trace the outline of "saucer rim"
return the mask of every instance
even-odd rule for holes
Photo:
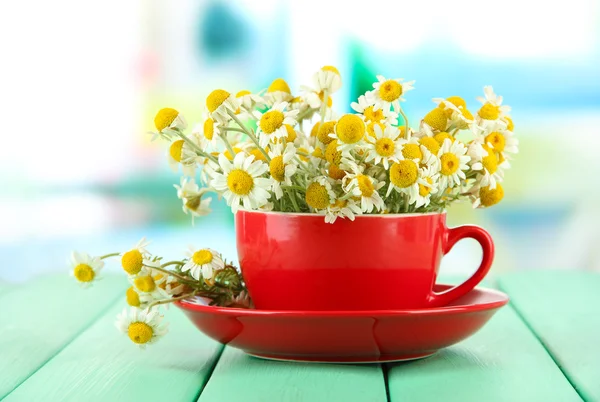
[[[509,302],[509,296],[505,293],[496,289],[492,289],[484,287],[477,287],[470,291],[477,290],[497,296],[498,300],[483,303],[467,304],[452,306],[446,306],[430,308],[411,309],[371,310],[271,310],[251,309],[231,307],[225,307],[202,305],[182,300],[176,301],[175,304],[179,307],[185,310],[203,313],[216,313],[235,316],[243,315],[262,316],[270,316],[274,315],[288,317],[305,317],[309,315],[312,317],[346,317],[367,315],[388,316],[398,317],[397,316],[433,315],[459,313],[471,313],[481,311],[485,311],[499,308],[505,305]]]

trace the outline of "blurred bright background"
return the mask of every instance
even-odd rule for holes
[[[232,215],[222,203],[213,203],[215,213],[192,226],[190,216],[183,214],[173,186],[180,178],[167,167],[166,144],[149,142],[154,114],[162,107],[176,107],[192,123],[201,122],[205,96],[214,88],[259,90],[267,87],[272,79],[283,76],[296,91],[323,65],[338,66],[345,86],[336,97],[336,105],[348,105],[371,86],[376,74],[417,80],[405,106],[412,127],[434,105],[430,98],[460,95],[473,105],[485,85],[492,85],[511,107],[521,151],[505,178],[505,201],[489,210],[474,210],[467,204],[449,210],[449,225],[477,223],[492,233],[498,249],[493,273],[542,268],[600,270],[600,223],[598,174],[600,170],[600,8],[598,0],[571,0],[567,3],[524,0],[483,1],[351,1],[232,0],[23,1],[2,4],[0,98],[3,144],[0,148],[0,281],[25,281],[40,272],[67,272],[66,258],[72,248],[96,254],[127,250],[144,234],[154,242],[151,250],[171,258],[179,257],[189,244],[213,247],[235,260]],[[475,269],[480,250],[474,242],[464,241],[443,262],[444,273],[466,273]]]

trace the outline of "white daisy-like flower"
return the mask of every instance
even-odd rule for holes
[[[146,345],[154,343],[168,332],[166,325],[161,324],[163,317],[156,308],[149,311],[132,307],[128,310],[124,309],[122,313],[117,316],[116,327],[122,332],[128,335],[129,338],[141,348],[144,349]]]
[[[335,123],[334,132],[328,135],[329,137],[337,140],[337,149],[345,153],[349,152],[357,147],[361,147],[364,143],[364,139],[366,131],[366,127],[364,121],[358,116],[354,114],[345,114]]]
[[[338,217],[343,219],[347,218],[354,222],[355,216],[363,214],[361,208],[355,200],[351,199],[342,200],[338,199],[326,209],[325,216],[325,223],[334,223]]]
[[[169,166],[174,173],[178,172],[180,166],[182,167],[182,171],[184,175],[191,177],[195,176],[196,162],[196,157],[198,156],[192,147],[182,139],[175,139],[170,145],[167,151],[167,158]],[[187,137],[193,141],[198,137]],[[195,145],[200,146],[199,142]]]
[[[381,104],[385,108],[389,108],[390,104],[396,112],[400,109],[399,102],[405,100],[402,96],[408,91],[414,89],[413,85],[415,81],[403,82],[403,78],[397,79],[387,79],[381,75],[377,75],[378,82],[373,84],[374,90],[375,91],[369,92],[376,102]]]
[[[160,260],[154,260],[148,262],[145,269],[136,275],[134,276],[129,276],[129,282],[133,285],[134,289],[140,296],[140,300],[143,300],[148,303],[154,301],[169,299],[170,295],[165,290],[163,285],[167,279],[160,271],[153,269],[154,268],[160,268]]]
[[[485,97],[476,97],[483,105],[479,110],[477,114],[478,118],[478,124],[484,127],[497,120],[504,118],[511,109],[510,106],[502,105],[503,97],[495,94],[493,90],[492,86],[485,86],[484,91]]]
[[[290,87],[285,80],[281,78],[277,78],[271,83],[266,92],[263,98],[268,106],[278,103],[286,102],[290,102],[294,97],[291,93]]]
[[[365,163],[373,162],[376,165],[382,164],[386,171],[387,169],[388,171],[390,163],[399,160],[402,156],[402,147],[403,143],[398,128],[393,126],[386,126],[384,131],[378,124],[374,126],[375,137],[373,142],[368,142],[366,146],[368,153],[365,159]]]
[[[144,236],[131,250],[121,253],[121,263],[122,267],[127,274],[131,276],[147,273],[147,269],[144,268],[152,265],[151,254],[148,252],[147,247],[150,243]]]
[[[271,142],[275,142],[282,138],[286,138],[288,133],[285,124],[293,126],[297,123],[295,117],[299,112],[296,110],[285,110],[288,105],[287,102],[273,104],[272,108],[267,111],[263,114],[256,112],[256,117],[258,121],[258,129],[257,134],[259,138],[259,145],[264,148]]]
[[[210,184],[216,191],[221,192],[234,213],[236,213],[242,203],[245,209],[256,209],[266,204],[271,195],[268,190],[272,187],[272,179],[260,177],[269,170],[269,166],[261,161],[255,161],[253,156],[247,156],[242,152],[236,155],[232,163],[222,154],[219,155],[219,164],[220,170],[224,173],[213,172],[213,178]]]
[[[220,253],[209,248],[199,249],[190,248],[187,254],[190,258],[181,269],[183,273],[189,271],[191,276],[199,281],[201,276],[204,280],[212,280],[214,272],[224,268],[224,263]]]
[[[304,98],[306,102],[310,107],[310,108],[320,110],[325,102],[325,90],[316,90],[310,87],[306,86],[301,86],[301,89],[304,93]],[[331,108],[333,103],[330,92],[327,97],[327,108]]]
[[[471,159],[471,170],[476,171],[477,175],[476,180],[483,186],[489,186],[491,190],[496,188],[496,183],[503,180],[503,172],[499,165],[498,157],[496,151],[491,147],[486,144],[482,144],[473,140],[469,145],[467,153]]]
[[[424,168],[420,168],[419,175],[422,180],[418,186],[418,191],[412,194],[412,198],[409,200],[409,204],[415,203],[415,208],[419,208],[423,206],[428,206],[430,202],[432,194],[436,194],[438,191],[439,174],[433,166],[428,166]]]
[[[502,200],[504,196],[504,192],[503,188],[500,183],[497,183],[495,188],[493,190],[488,186],[483,186],[478,182],[469,192],[469,196],[471,199],[473,204],[473,208],[483,208],[490,207],[498,203]]]
[[[385,184],[385,182],[379,182],[375,179],[362,173],[362,168],[355,164],[353,165],[351,174],[345,174],[343,187],[346,192],[350,193],[355,197],[360,197],[362,212],[370,213],[374,210],[381,211],[385,206],[384,202],[378,192]]]
[[[220,123],[219,121],[214,119],[207,115],[205,119],[204,118],[204,123],[200,123],[195,126],[192,131],[192,135],[194,135],[200,139],[199,143],[202,150],[206,151],[209,144],[215,151],[220,139],[225,126]]]
[[[502,154],[506,159],[506,153],[511,154],[518,154],[518,139],[516,139],[514,133],[507,128],[505,122],[502,122],[496,125],[489,125],[486,130],[481,131],[476,135],[483,140],[479,140],[479,141],[486,144],[491,147],[497,152]]]
[[[236,97],[239,103],[240,108],[244,110],[247,114],[251,115],[251,112],[256,108],[260,108],[266,105],[266,103],[262,96],[258,95],[259,94],[254,94],[247,90],[242,90],[237,93]],[[249,115],[245,117],[250,117]]]
[[[153,141],[160,136],[170,139],[174,135],[173,131],[184,131],[187,127],[187,123],[184,117],[176,109],[170,108],[162,108],[156,115],[154,121],[156,132],[150,132]]]
[[[293,143],[288,143],[284,149],[282,144],[277,144],[272,146],[268,156],[272,159],[269,164],[269,170],[271,177],[273,180],[272,189],[275,194],[277,200],[283,196],[281,185],[292,185],[291,178],[296,172],[298,164],[295,158],[296,156],[296,149]]]
[[[392,125],[396,125],[397,123],[398,114],[388,108],[382,107],[382,104],[377,102],[371,90],[365,95],[360,95],[357,102],[352,102],[350,107],[354,110],[368,123],[379,123]]]
[[[180,185],[173,185],[177,190],[177,197],[182,200],[183,204],[182,208],[184,213],[190,212],[192,216],[192,223],[195,217],[199,217],[207,215],[211,212],[210,205],[212,198],[210,197],[202,199],[208,190],[205,188],[200,188],[193,179],[185,177],[181,177],[180,181]]]
[[[325,211],[330,205],[334,203],[336,199],[336,195],[332,187],[332,179],[326,176],[316,176],[308,184],[305,196],[305,199],[309,207],[313,210],[319,212]]]
[[[318,91],[327,91],[330,95],[338,91],[341,87],[342,83],[340,74],[337,68],[333,66],[323,66],[320,70],[315,73],[312,78],[313,84]]]
[[[239,102],[237,98],[228,92],[222,89],[216,89],[209,94],[206,99],[206,106],[210,115],[208,116],[224,125],[233,119],[230,114],[231,113],[235,114],[239,106]]]
[[[409,159],[405,158],[392,164],[389,171],[390,184],[386,193],[386,197],[390,195],[391,191],[395,189],[398,193],[405,194],[408,198],[409,204],[416,201],[421,185],[427,186],[430,185],[423,174],[423,169],[421,169],[419,159]]]
[[[467,149],[463,143],[457,140],[452,143],[450,139],[446,139],[443,144],[438,154],[438,157],[440,161],[440,178],[439,191],[443,191],[447,188],[452,188],[460,184],[461,180],[465,180],[466,176],[464,172],[469,169],[468,162],[470,161],[470,157],[466,155]]]
[[[79,283],[82,288],[89,288],[94,282],[100,278],[99,274],[104,265],[103,260],[98,257],[93,257],[86,253],[74,251],[72,251],[70,262],[71,266],[70,273]]]
[[[474,117],[466,107],[466,103],[459,97],[451,97],[447,99],[439,98],[433,98],[433,101],[439,105],[437,106],[443,109],[448,119],[448,125],[451,127],[455,127],[461,129],[466,129],[471,127],[476,124]]]

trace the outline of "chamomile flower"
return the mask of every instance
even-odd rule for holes
[[[143,349],[148,345],[157,341],[168,332],[166,325],[161,324],[163,317],[158,310],[154,309],[149,311],[132,307],[128,310],[124,309],[122,313],[117,316],[116,327],[122,332],[128,335],[129,339]]]
[[[157,132],[152,132],[153,136],[153,140],[162,135],[167,138],[169,138],[173,135],[172,130],[178,130],[182,131],[186,129],[187,125],[186,121],[183,116],[176,109],[170,108],[164,108],[159,110],[154,119],[154,124]]]
[[[150,253],[148,252],[147,247],[150,243],[144,236],[131,250],[121,253],[121,263],[122,267],[129,276],[140,274],[144,268],[150,266],[152,262]]]
[[[464,100],[457,96],[453,96],[446,99],[440,98],[433,98],[433,101],[438,104],[438,107],[444,111],[448,119],[448,126],[452,126],[461,129],[466,129],[475,124],[474,118],[470,111],[466,108],[466,104]]]
[[[224,263],[220,253],[209,248],[199,249],[190,248],[187,254],[188,254],[189,259],[182,268],[182,272],[186,272],[189,271],[191,276],[196,280],[200,280],[201,276],[204,280],[208,280],[212,279],[214,272],[224,268]]]
[[[166,281],[166,279],[163,275],[157,274],[150,268],[148,271],[144,271],[136,276],[130,276],[129,280],[138,294],[140,299],[145,304],[155,301],[159,301],[167,299],[171,297],[160,285]],[[159,266],[160,262],[154,260],[153,265]]]
[[[252,111],[256,108],[260,108],[267,104],[264,99],[260,95],[254,94],[247,90],[243,90],[236,93],[236,98],[238,101],[240,109],[244,109],[241,112],[243,118],[252,116]]]
[[[404,159],[392,164],[389,171],[389,177],[390,183],[386,195],[386,197],[390,195],[391,191],[395,190],[399,193],[408,195],[409,204],[415,202],[420,186],[429,184],[423,176],[423,169],[419,168],[419,159]]]
[[[382,164],[386,171],[391,163],[402,157],[402,147],[403,143],[398,128],[393,126],[385,126],[384,130],[378,125],[374,126],[375,137],[373,142],[368,142],[366,146],[368,153],[365,159],[365,163],[368,163],[372,161],[377,165]]]
[[[239,107],[239,103],[238,99],[228,92],[222,89],[216,89],[209,94],[206,99],[206,105],[210,117],[214,120],[224,124],[228,123],[232,119],[230,113],[235,113]]]
[[[210,205],[212,198],[209,197],[202,199],[208,190],[204,188],[200,189],[194,180],[186,177],[181,177],[180,181],[180,185],[173,185],[177,190],[177,197],[182,200],[183,204],[182,208],[184,213],[191,212],[193,222],[194,218],[207,215],[211,212]]]
[[[271,160],[269,163],[269,170],[271,177],[273,180],[272,189],[277,199],[280,199],[283,195],[281,184],[288,185],[292,185],[291,178],[296,172],[297,168],[297,162],[295,159],[296,153],[296,149],[293,143],[288,143],[284,149],[282,144],[274,145],[269,153]]]
[[[470,161],[470,157],[466,155],[467,149],[462,142],[458,141],[451,142],[449,139],[446,139],[443,144],[438,154],[440,162],[440,183],[439,188],[441,192],[447,188],[452,188],[460,184],[461,180],[465,180],[466,178],[464,171],[468,170],[468,162]]]
[[[335,202],[336,196],[332,188],[331,179],[325,176],[317,176],[308,184],[305,196],[305,200],[309,207],[318,212],[325,211],[329,206]]]
[[[192,131],[192,134],[203,140],[198,142],[200,142],[201,149],[206,150],[207,146],[211,144],[212,149],[216,149],[219,140],[225,127],[219,121],[207,116],[202,124],[199,124],[194,127]]]
[[[349,163],[352,173],[348,174],[344,177],[344,191],[350,193],[354,196],[360,198],[361,206],[361,210],[367,213],[371,213],[373,209],[378,210],[384,209],[385,205],[383,200],[378,192],[385,184],[385,182],[378,182],[373,178],[363,173],[364,168],[359,167],[356,163]]]
[[[477,172],[476,180],[480,183],[481,186],[489,186],[490,189],[495,189],[497,181],[502,181],[503,177],[503,173],[502,169],[499,169],[499,163],[497,155],[493,148],[485,144],[482,144],[474,141],[469,144],[468,153],[471,159],[471,169]]]
[[[345,114],[335,123],[334,132],[328,136],[338,141],[338,149],[343,152],[345,151],[349,151],[362,144],[366,129],[364,121],[359,116],[352,114]]]
[[[378,104],[370,91],[366,95],[362,95],[358,98],[358,102],[352,102],[351,105],[352,109],[356,111],[363,118],[367,124],[372,123],[393,124],[397,124],[397,120],[398,114],[392,111],[388,108],[384,108],[379,102]]]
[[[434,132],[447,132],[449,125],[449,119],[444,109],[437,107],[435,107],[423,117],[421,124],[422,126],[425,124]]]
[[[502,200],[504,196],[504,192],[503,188],[500,183],[497,183],[495,188],[491,189],[489,186],[485,186],[477,185],[472,188],[470,192],[470,196],[472,200],[473,204],[473,208],[483,208],[492,206],[498,203]]]
[[[338,217],[343,219],[347,218],[352,221],[354,221],[356,215],[361,215],[362,211],[360,207],[356,201],[352,199],[346,199],[344,200],[338,199],[327,208],[325,214],[325,223],[334,223]]]
[[[340,89],[342,84],[341,77],[339,71],[335,66],[324,66],[313,75],[313,84],[318,92],[327,91],[330,95],[336,92]]]
[[[267,105],[273,105],[277,103],[290,102],[294,97],[291,93],[290,87],[285,80],[281,78],[277,78],[271,83],[266,92],[264,96],[264,100],[266,101]]]
[[[419,175],[422,180],[418,185],[418,191],[412,194],[412,199],[408,200],[410,204],[414,203],[416,208],[425,207],[429,205],[432,194],[436,194],[438,191],[438,186],[439,174],[434,166],[429,166],[428,167],[420,169]]]
[[[73,251],[70,258],[71,268],[70,273],[79,283],[82,288],[87,288],[91,286],[94,281],[99,279],[99,274],[104,265],[103,260],[98,257],[93,257],[88,254],[75,251]]]
[[[397,79],[387,79],[381,75],[377,75],[378,82],[374,83],[373,86],[375,90],[370,93],[378,103],[382,104],[382,106],[389,108],[389,104],[393,106],[394,111],[398,111],[400,107],[398,102],[406,100],[401,96],[408,91],[413,89],[414,80],[409,82],[403,82],[403,78]]]
[[[233,160],[233,164],[221,153],[218,160],[220,168],[223,173],[214,172],[214,177],[211,182],[211,187],[218,191],[223,193],[228,205],[236,212],[242,203],[245,209],[256,209],[266,204],[271,195],[268,190],[272,184],[272,179],[260,177],[269,169],[268,165],[260,161],[254,161],[254,156],[247,156],[243,153],[238,153]]]
[[[195,158],[197,155],[183,139],[176,139],[171,143],[167,152],[167,157],[169,166],[174,173],[178,172],[180,166],[182,167],[182,171],[186,176],[192,177],[195,175],[196,163]]]
[[[478,123],[483,126],[487,125],[491,122],[504,118],[511,109],[510,106],[502,105],[503,97],[495,94],[493,90],[492,86],[484,86],[484,93],[485,97],[479,97],[476,99],[483,103],[483,105],[477,113],[478,117]]]
[[[257,134],[259,138],[259,145],[264,148],[274,139],[278,140],[287,136],[286,124],[293,127],[296,123],[295,117],[299,112],[296,110],[285,110],[288,105],[288,102],[280,102],[273,105],[268,111],[263,114],[257,112],[258,126]]]
[[[518,153],[518,139],[514,138],[514,133],[506,128],[504,125],[498,125],[496,126],[492,126],[482,133],[484,143],[491,147],[497,152],[503,154],[507,153],[512,154]]]

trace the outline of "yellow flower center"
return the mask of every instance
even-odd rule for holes
[[[273,81],[269,87],[268,86],[267,92],[275,92],[279,91],[291,94],[291,91],[286,81],[281,78],[278,78]]]
[[[333,208],[338,208],[340,209],[346,207],[348,202],[347,200],[343,200],[339,199],[332,203],[331,206]]]
[[[147,324],[143,322],[134,322],[129,325],[128,331],[128,335],[130,339],[134,342],[138,344],[144,344],[148,342],[152,339],[153,333],[153,329]]]
[[[341,161],[341,156],[342,152],[337,150],[338,142],[337,140],[334,140],[327,145],[325,152],[325,159],[330,163],[334,165],[338,166]]]
[[[328,65],[321,67],[322,72],[323,71],[327,71],[332,72],[338,75],[339,76],[341,76],[338,69],[336,67]]]
[[[494,149],[495,150],[499,152],[503,152],[505,147],[505,138],[503,134],[499,132],[492,132],[485,137],[485,143],[487,144],[491,144]]]
[[[335,131],[338,138],[343,142],[347,144],[351,144],[355,143],[359,141],[363,138],[365,131],[365,125],[362,119],[356,115],[352,114],[346,114],[340,118],[335,127]]]
[[[170,127],[173,122],[179,114],[177,110],[170,108],[163,108],[157,113],[155,117],[154,122],[156,128],[159,132],[168,127]]]
[[[390,181],[396,186],[400,188],[405,188],[410,186],[416,182],[418,177],[418,168],[417,164],[410,160],[402,160],[390,166]]]
[[[181,162],[182,156],[182,151],[184,143],[184,140],[177,140],[170,145],[169,152],[170,154],[173,159],[178,162]]]
[[[285,166],[283,160],[283,156],[277,156],[272,158],[269,166],[271,176],[277,181],[281,182],[285,180]]]
[[[446,99],[446,100],[454,105],[458,108],[462,107],[465,108],[466,108],[466,104],[465,100],[461,97],[457,96],[451,96],[447,98]],[[444,104],[440,104],[441,106]]]
[[[226,99],[230,96],[230,93],[222,89],[218,89],[213,91],[207,96],[206,101],[206,105],[210,113],[213,113],[217,108],[221,106]]]
[[[375,149],[378,155],[385,157],[389,157],[393,155],[395,151],[395,146],[394,141],[389,138],[385,138],[385,137],[377,140],[375,144]]]
[[[211,140],[213,139],[214,131],[214,120],[210,118],[208,118],[204,123],[203,130],[205,139]]]
[[[320,91],[318,94],[318,96],[321,102],[325,101],[324,100],[324,91]],[[327,99],[327,106],[330,107],[332,106],[332,100],[331,96],[328,96]]]
[[[289,143],[289,142],[293,142],[296,140],[297,136],[295,129],[290,125],[288,124],[283,125],[285,126],[287,133],[286,141]]]
[[[189,209],[190,210],[194,211],[200,206],[201,202],[201,197],[195,197],[188,199],[185,203],[185,207]]]
[[[408,144],[404,144],[402,151],[403,156],[408,159],[416,159],[421,160],[423,155],[419,145],[418,144],[410,143],[406,143]]]
[[[327,208],[330,204],[330,200],[328,192],[325,186],[318,183],[314,182],[308,186],[305,197],[307,204],[311,207],[315,209],[323,209]]]
[[[202,249],[195,252],[192,256],[192,261],[197,265],[202,265],[210,263],[213,259],[213,256],[212,252],[206,249]]]
[[[310,134],[311,137],[317,137],[319,130],[320,122],[317,122],[312,128]]]
[[[432,180],[430,177],[426,177],[425,179],[430,186],[427,186],[423,184],[419,183],[419,195],[423,197],[425,197],[430,194],[430,193],[432,189]]]
[[[440,157],[441,165],[441,173],[448,176],[454,174],[458,170],[460,165],[458,157],[452,153],[445,153]]]
[[[121,262],[123,268],[128,274],[133,275],[139,273],[142,268],[143,264],[143,257],[140,251],[136,249],[133,249],[123,254]]]
[[[506,116],[505,116],[504,120],[505,119],[507,123],[507,130],[512,131],[514,130],[514,125],[513,121],[510,117]]]
[[[432,137],[422,137],[419,141],[419,143],[427,148],[432,154],[437,155],[437,152],[438,154],[440,148],[440,144]]]
[[[305,148],[301,147],[297,149],[299,153],[308,154],[308,150]],[[306,156],[299,154],[298,156],[302,161],[307,162],[309,161],[309,158]],[[316,153],[316,150],[315,151]]]
[[[478,115],[482,118],[488,120],[494,120],[498,119],[500,112],[500,108],[497,106],[490,104],[492,103],[487,102],[482,106],[478,112]]]
[[[242,151],[239,147],[233,147],[234,155],[231,155],[230,151],[229,150],[225,150],[223,154],[228,160],[232,161],[235,155],[236,154]],[[218,154],[219,153],[215,154],[218,155]]]
[[[452,143],[453,141],[454,143],[454,137],[450,134],[446,132],[440,132],[433,137],[438,143],[441,146],[445,140],[446,139],[450,139]]]
[[[266,158],[264,154],[257,148],[253,148],[248,151],[247,150],[248,155],[252,155],[254,156],[254,160],[266,161]]]
[[[398,126],[398,127],[400,134],[399,133],[400,138],[406,138],[406,126],[404,125],[400,126]]]
[[[362,196],[367,197],[371,197],[375,190],[372,182],[369,176],[363,175],[359,175],[358,177],[357,175],[357,180],[359,189],[361,192]]]
[[[238,195],[246,195],[250,193],[254,186],[254,182],[252,176],[244,170],[240,169],[233,169],[229,174],[227,178],[227,183],[229,190]]]
[[[482,158],[482,163],[484,167],[490,174],[494,174],[497,170],[498,164],[498,159],[495,154],[494,149],[486,145],[483,145],[484,150],[487,151],[488,154]]]
[[[77,280],[81,282],[90,282],[94,279],[95,275],[95,273],[91,266],[90,266],[86,264],[78,264],[74,269],[74,275]]]
[[[465,118],[469,120],[473,120],[473,118],[474,118],[472,114],[468,109],[464,108],[465,109],[461,109],[462,114]]]
[[[369,106],[363,111],[363,115],[364,115],[366,120],[372,122],[379,122],[384,119],[383,110],[381,109],[374,110],[374,106]]]
[[[429,126],[438,131],[445,131],[447,124],[448,118],[445,113],[443,109],[439,108],[435,108],[425,115],[423,119]]]
[[[326,145],[333,141],[333,138],[329,137],[329,134],[333,133],[336,125],[336,121],[329,121],[322,124],[321,124],[318,130],[317,138],[324,144]]]
[[[140,305],[140,301],[138,293],[135,291],[133,287],[131,287],[127,289],[126,294],[126,300],[128,305],[135,307],[139,307]]]
[[[312,152],[312,156],[317,158],[324,159],[325,159],[325,156],[322,149],[321,148],[317,148]]]
[[[397,81],[393,80],[388,80],[380,84],[379,90],[379,94],[382,100],[388,102],[392,102],[398,99],[402,94],[402,87]]]
[[[280,111],[276,110],[272,110],[264,114],[261,118],[259,123],[261,130],[267,134],[271,134],[282,126],[285,118],[284,114]]]
[[[383,123],[379,122],[370,122],[366,125],[366,129],[368,136],[376,138],[376,133],[374,129],[375,125],[378,125],[381,129],[383,131],[385,130],[385,126]],[[369,139],[368,137],[367,140]]]
[[[481,188],[479,192],[480,199],[483,206],[488,207],[496,204],[502,200],[504,195],[504,191],[501,185],[498,182],[495,189],[490,189],[489,186]]]
[[[146,293],[154,291],[156,287],[155,281],[154,280],[151,276],[145,275],[146,276],[141,276],[137,277],[134,281],[134,286],[139,290]]]
[[[239,98],[244,96],[252,94],[251,93],[251,92],[247,90],[243,90],[239,91],[236,95],[236,98]]]
[[[340,180],[344,178],[347,172],[343,170],[334,164],[330,164],[330,165],[328,169],[328,176],[336,180]]]

